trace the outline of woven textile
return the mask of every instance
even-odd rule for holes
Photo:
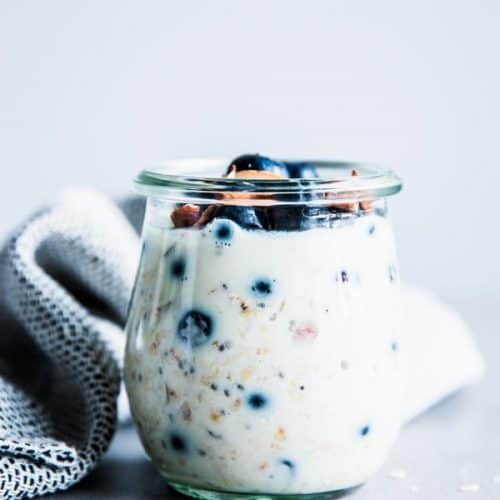
[[[117,421],[117,398],[120,386],[120,358],[124,340],[122,330],[138,257],[138,238],[130,223],[119,208],[97,193],[84,190],[71,190],[51,208],[41,211],[16,232],[2,252],[0,272],[0,295],[2,303],[2,338],[0,357],[0,498],[31,497],[66,488],[80,479],[92,469],[109,446]],[[124,203],[125,212],[141,216],[140,202],[133,200],[134,206]],[[122,402],[123,411],[126,412],[126,402]]]

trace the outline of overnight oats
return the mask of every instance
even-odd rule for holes
[[[277,161],[257,155],[245,155],[232,161],[200,160],[173,162],[160,169],[141,172],[135,183],[149,197],[143,231],[143,249],[127,325],[125,379],[133,416],[146,452],[171,485],[183,493],[202,498],[332,497],[361,484],[382,465],[400,429],[400,379],[398,369],[399,286],[398,269],[391,225],[386,216],[386,197],[400,191],[401,183],[392,172],[375,167],[323,161]]]

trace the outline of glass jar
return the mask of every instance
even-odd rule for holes
[[[181,160],[140,174],[135,184],[147,197],[142,253],[128,319],[125,377],[133,417],[146,452],[174,489],[197,498],[331,498],[364,482],[383,462],[398,433],[400,425],[400,396],[398,364],[399,279],[392,229],[387,217],[386,197],[401,190],[400,180],[387,169],[346,163],[308,161],[320,178],[292,179],[247,179],[220,177],[227,160]]]

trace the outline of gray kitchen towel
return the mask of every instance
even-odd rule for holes
[[[123,390],[120,395],[120,363],[124,345],[123,327],[138,260],[139,244],[137,233],[142,222],[144,204],[140,198],[130,198],[117,205],[99,193],[84,189],[67,190],[54,205],[40,211],[15,232],[0,254],[0,498],[16,498],[31,497],[68,488],[94,468],[108,447],[117,424],[117,414],[127,419],[128,406]],[[483,371],[482,359],[468,328],[458,314],[425,291],[403,287],[404,319],[399,350],[405,389],[402,420],[410,420],[447,395],[478,379]]]
[[[18,230],[2,250],[0,268],[0,498],[16,498],[31,497],[67,488],[87,474],[96,464],[108,447],[116,426],[117,414],[117,400],[120,384],[119,361],[123,345],[122,328],[138,259],[138,243],[137,234],[117,206],[95,192],[77,189],[68,192],[52,207],[39,212]],[[141,214],[141,202],[136,199],[124,204],[124,209],[139,222]]]

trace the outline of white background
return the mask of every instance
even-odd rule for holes
[[[453,302],[484,297],[490,303],[500,297],[499,281],[500,81],[500,1],[291,1],[228,1],[0,0],[0,235],[41,204],[48,202],[66,185],[87,184],[114,194],[130,189],[132,176],[142,167],[168,158],[204,155],[232,156],[245,152],[259,152],[266,155],[316,157],[375,161],[395,168],[405,180],[405,190],[392,204],[404,279],[431,287]]]

